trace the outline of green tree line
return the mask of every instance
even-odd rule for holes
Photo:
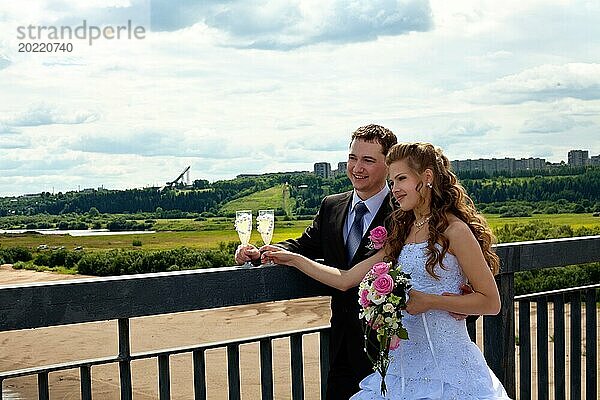
[[[484,179],[476,180],[466,179],[461,182],[469,194],[476,203],[483,203],[502,202],[512,200],[519,200],[532,202],[541,201],[555,201],[562,199],[569,201],[579,201],[583,200],[598,201],[600,196],[600,168],[589,168],[581,175],[544,177],[539,175],[533,178],[506,178]]]
[[[184,190],[169,189],[161,191],[154,188],[122,190],[88,190],[81,192],[60,193],[53,195],[47,192],[32,196],[10,197],[0,198],[0,216],[15,215],[32,215],[42,213],[53,215],[69,213],[85,213],[93,208],[101,213],[125,213],[154,212],[158,209],[166,211],[176,210],[187,212],[219,214],[219,207],[229,201],[287,182],[290,188],[290,194],[295,200],[296,207],[294,215],[314,215],[323,197],[329,194],[351,189],[350,180],[344,175],[329,179],[324,179],[309,173],[280,173],[239,178],[214,182],[201,181],[196,189]],[[545,207],[549,207],[548,202],[557,202],[561,201],[582,206],[577,210],[575,205],[568,212],[600,212],[600,167],[587,167],[580,174],[563,176],[505,177],[497,177],[478,179],[463,179],[462,183],[474,201],[480,205],[508,202],[546,203]],[[543,212],[537,205],[538,212]]]
[[[202,189],[180,190],[173,189],[159,190],[155,188],[120,190],[87,190],[80,192],[59,193],[55,195],[45,192],[38,195],[21,196],[16,198],[8,197],[0,198],[0,216],[15,215],[33,215],[43,213],[54,215],[69,213],[85,213],[94,207],[98,212],[114,214],[121,213],[153,212],[159,209],[167,211],[172,210],[177,210],[185,212],[207,212],[218,213],[219,206],[227,202],[276,185],[287,182],[295,186],[299,186],[311,180],[315,175],[306,173],[271,174],[254,177],[238,178],[231,180],[218,181],[208,185],[204,182]]]

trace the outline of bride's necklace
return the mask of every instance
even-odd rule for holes
[[[430,214],[429,216],[425,217],[422,219],[418,221],[416,221],[412,224],[418,229],[416,230],[419,230],[430,220],[431,216]]]

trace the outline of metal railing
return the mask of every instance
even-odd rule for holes
[[[597,399],[597,370],[598,366],[597,351],[597,307],[599,284],[516,296],[515,300],[518,304],[519,371],[519,394],[521,400],[531,399],[533,386],[539,399],[549,399],[551,389],[555,399],[566,399],[568,387],[571,400],[580,400],[583,388],[588,399]],[[531,338],[532,334],[530,314],[533,307],[536,313],[536,346],[535,357],[533,357]],[[569,305],[569,347],[566,347],[565,305]],[[585,345],[582,347],[582,296],[585,300]],[[582,376],[581,360],[583,347],[585,351],[585,376]],[[552,306],[553,323],[549,324],[548,305]],[[553,384],[549,380],[549,361],[553,362],[552,374]],[[565,371],[569,365],[570,375],[568,386]],[[553,359],[549,355],[549,343],[553,344]],[[536,365],[536,374],[532,374],[532,363],[535,359]],[[552,329],[552,335],[548,335],[550,325]]]
[[[318,296],[331,294],[331,290],[294,269],[275,266],[265,266],[258,268],[236,267],[76,280],[4,286],[0,287],[0,331],[6,331],[110,320],[118,320],[119,352],[116,356],[92,359],[4,372],[0,372],[0,383],[17,377],[37,375],[39,399],[49,399],[48,373],[79,368],[81,399],[91,399],[91,367],[98,365],[119,363],[121,399],[132,399],[131,360],[157,358],[160,400],[170,398],[170,355],[192,352],[195,399],[206,399],[206,369],[204,351],[221,346],[227,349],[228,367],[228,394],[230,399],[240,399],[239,345],[257,341],[260,345],[261,390],[263,399],[273,399],[272,353],[271,343],[275,338],[290,337],[290,351],[292,399],[304,399],[302,339],[304,335],[319,332],[321,395],[328,369],[327,359],[330,328],[324,327],[237,340],[133,354],[130,350],[129,319],[137,317]],[[500,315],[483,318],[484,340],[484,353],[490,367],[503,383],[512,398],[516,396],[515,321],[515,302],[519,305],[520,348],[519,393],[522,399],[528,399],[527,360],[531,355],[527,342],[528,315],[525,311],[532,299],[541,304],[538,310],[543,310],[549,295],[553,300],[558,322],[564,314],[564,302],[557,301],[558,296],[569,296],[572,327],[576,326],[581,314],[578,301],[582,289],[586,297],[586,374],[582,378],[579,364],[572,359],[581,354],[580,331],[571,328],[571,388],[577,387],[574,376],[585,380],[587,399],[595,398],[597,374],[596,329],[595,305],[597,285],[579,289],[576,295],[562,291],[514,297],[514,272],[600,261],[600,236],[503,244],[496,246],[503,265],[497,280],[503,306]],[[547,366],[548,354],[543,345],[538,345],[538,373],[537,386],[539,399],[547,399]],[[547,337],[547,314],[538,311],[538,342],[543,344]],[[555,328],[554,361],[564,364],[560,346],[564,341]],[[564,398],[564,392],[555,389],[556,399]],[[571,399],[579,399],[572,388]],[[198,293],[210,294],[201,297]]]

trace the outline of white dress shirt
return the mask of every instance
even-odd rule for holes
[[[358,202],[363,202],[366,206],[368,210],[363,217],[363,237],[377,213],[390,190],[386,182],[382,190],[368,199],[364,200],[360,199],[355,190],[354,191],[351,205],[344,226],[344,241],[346,243],[349,232],[349,230],[354,220],[355,212],[355,207]]]

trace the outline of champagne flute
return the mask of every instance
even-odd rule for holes
[[[259,210],[258,215],[256,219],[257,225],[257,230],[260,234],[263,241],[265,245],[269,245],[272,239],[274,227],[274,210],[270,209],[271,210]],[[273,265],[272,261],[265,264],[266,265]]]
[[[244,247],[249,245],[251,235],[252,227],[252,210],[242,210],[240,211],[236,211],[236,216],[234,225],[239,237],[242,246]],[[247,267],[251,267],[254,265],[249,261],[248,261],[242,265]]]

